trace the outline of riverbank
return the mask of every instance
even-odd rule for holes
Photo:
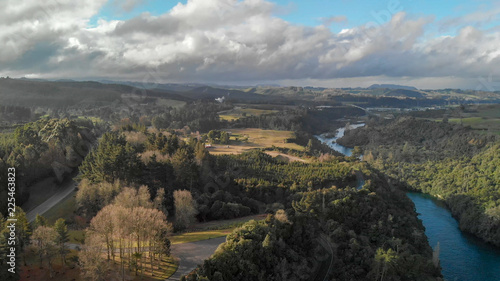
[[[422,221],[425,227],[425,233],[429,239],[429,243],[435,251],[439,242],[439,257],[443,275],[446,280],[494,281],[499,279],[500,273],[500,249],[496,248],[474,236],[460,230],[456,219],[454,218],[444,202],[430,195],[412,192],[408,192],[407,195],[414,203],[419,217]]]
[[[488,281],[499,280],[500,272],[500,250],[472,235],[462,231],[459,227],[458,220],[451,214],[453,213],[442,197],[440,199],[424,193],[407,192],[407,196],[413,201],[418,215],[425,227],[425,233],[432,248],[436,250],[439,242],[439,257],[443,275],[446,280],[483,280]],[[342,150],[348,151],[350,148],[346,147],[335,142],[335,146]],[[335,141],[344,134],[338,134],[341,130],[337,130]],[[477,221],[474,223],[478,224],[481,222]]]

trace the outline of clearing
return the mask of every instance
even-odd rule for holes
[[[228,154],[239,154],[257,148],[261,149],[266,148],[277,147],[300,151],[304,151],[306,149],[302,146],[288,141],[295,138],[295,134],[293,131],[289,131],[267,130],[255,128],[246,128],[242,129],[225,129],[230,135],[230,140],[228,145],[218,144],[214,144],[212,148],[208,149],[210,153],[215,155]],[[280,153],[278,153],[295,160],[300,159],[300,158]]]
[[[259,116],[267,114],[271,114],[279,112],[280,111],[274,110],[267,110],[251,108],[238,107],[232,108],[234,109],[218,112],[218,113],[221,120],[228,120],[226,121],[236,120],[247,117],[252,116]]]

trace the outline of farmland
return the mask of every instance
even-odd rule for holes
[[[279,111],[273,110],[267,110],[250,108],[236,107],[235,108],[230,110],[224,111],[218,113],[221,120],[228,120],[226,121],[236,120],[250,116],[258,116],[262,115],[275,113]]]
[[[216,145],[208,150],[210,153],[215,155],[228,154],[239,154],[254,149],[261,149],[275,147],[283,148],[293,150],[302,151],[306,148],[297,144],[286,141],[295,137],[295,132],[289,131],[266,130],[254,128],[245,128],[243,129],[235,129],[227,130],[230,134],[230,138],[229,145]]]

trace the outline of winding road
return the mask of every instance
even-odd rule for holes
[[[33,209],[29,211],[26,215],[29,222],[33,222],[37,215],[38,214],[42,215],[74,191],[77,185],[76,181],[71,180],[67,180],[69,181],[63,183],[59,188],[55,194],[45,201]]]
[[[179,265],[177,271],[170,277],[165,280],[172,280],[179,281],[182,276],[186,275],[196,268],[200,264],[202,264],[205,259],[209,258],[213,254],[220,244],[226,241],[226,236],[201,241],[179,244],[175,244],[171,246],[172,255],[179,258]]]

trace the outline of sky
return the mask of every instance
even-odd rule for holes
[[[0,76],[56,79],[137,81],[145,84],[190,82],[247,85],[268,83],[292,86],[349,87],[364,87],[376,83],[390,83],[414,86],[422,89],[457,88],[484,90],[500,90],[500,11],[500,1],[484,0],[418,0],[314,0],[304,1],[282,0],[89,0],[85,1],[59,0],[3,0],[0,12]]]

